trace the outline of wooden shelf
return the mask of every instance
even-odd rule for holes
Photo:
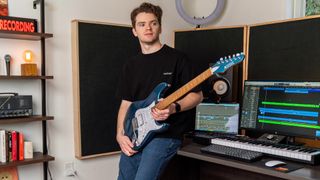
[[[21,123],[25,122],[40,121],[52,120],[55,118],[52,116],[29,116],[27,117],[22,117],[10,118],[6,118],[0,119],[0,124],[4,124]]]
[[[37,41],[42,39],[43,38],[49,38],[53,37],[53,34],[43,33],[38,33],[22,32],[18,32],[6,31],[0,30],[0,38],[13,39],[28,40],[32,40]]]
[[[0,168],[9,167],[25,165],[38,163],[52,161],[56,158],[53,157],[48,155],[42,155],[44,154],[40,152],[37,152],[33,153],[33,158],[31,159],[27,159],[19,161],[15,161],[4,163],[0,163]]]
[[[18,79],[16,80],[29,79],[53,79],[53,76],[26,76],[14,75],[8,76],[0,75],[0,80],[14,80]]]

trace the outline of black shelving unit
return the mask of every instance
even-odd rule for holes
[[[39,4],[40,8],[40,32],[36,33],[16,32],[0,31],[0,38],[11,39],[23,40],[40,41],[41,45],[41,72],[39,76],[21,76],[17,75],[11,76],[0,76],[0,80],[41,80],[41,105],[42,109],[41,111],[41,115],[30,116],[26,117],[16,118],[0,119],[0,124],[25,123],[27,122],[40,121],[42,122],[42,136],[43,152],[34,152],[34,157],[31,159],[27,159],[20,161],[16,161],[4,163],[0,163],[0,168],[18,166],[31,164],[38,163],[43,163],[43,170],[44,180],[48,180],[48,162],[54,160],[54,157],[48,155],[47,142],[47,120],[52,120],[55,118],[52,116],[47,116],[46,107],[46,80],[53,79],[53,76],[47,76],[45,71],[46,63],[46,56],[45,41],[47,38],[51,38],[54,36],[51,34],[45,33],[45,10],[44,6],[45,4],[44,0],[35,0],[33,3],[35,10]]]

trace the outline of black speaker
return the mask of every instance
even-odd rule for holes
[[[204,82],[201,87],[203,92],[204,98],[203,102],[212,103],[224,103],[239,102],[239,97],[241,97],[241,92],[242,72],[241,74],[239,70],[243,68],[239,67],[238,65],[227,70],[225,73],[221,74],[214,75]]]

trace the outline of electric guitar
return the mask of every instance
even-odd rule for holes
[[[124,134],[130,138],[134,146],[133,149],[137,151],[141,150],[153,137],[157,133],[159,133],[168,130],[169,124],[156,121],[151,114],[151,109],[155,107],[161,110],[167,108],[170,104],[174,102],[207,79],[212,75],[225,72],[229,68],[243,61],[244,59],[244,53],[237,54],[230,57],[220,58],[215,64],[199,75],[186,84],[164,99],[159,102],[160,96],[163,90],[167,88],[170,85],[165,82],[158,84],[148,97],[144,100],[138,101],[133,102],[129,107],[125,117],[124,126]]]

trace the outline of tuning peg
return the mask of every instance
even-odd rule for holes
[[[235,58],[235,54],[234,53],[232,57]]]

